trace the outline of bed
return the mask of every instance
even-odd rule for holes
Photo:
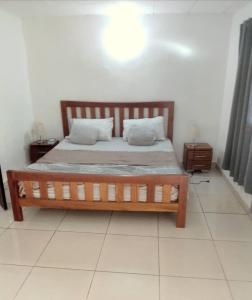
[[[188,178],[176,161],[174,150],[172,145],[173,133],[174,101],[156,102],[114,103],[75,101],[61,101],[61,110],[64,138],[55,148],[37,162],[31,165],[25,170],[9,170],[7,173],[13,212],[15,221],[23,221],[22,207],[32,206],[51,208],[93,210],[168,212],[176,212],[176,227],[185,227]],[[163,116],[165,121],[166,135],[167,139],[152,146],[130,146],[122,140],[124,119],[135,119],[156,116]],[[66,138],[69,134],[72,118],[103,118],[105,117],[113,117],[113,138],[111,142],[98,142],[94,146],[74,145]],[[117,156],[121,158],[117,161]]]

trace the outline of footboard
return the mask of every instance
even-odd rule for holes
[[[16,221],[23,221],[22,207],[29,206],[52,208],[95,210],[147,211],[158,212],[177,212],[177,219],[176,223],[177,227],[185,227],[185,217],[187,194],[188,179],[187,175],[157,175],[135,176],[88,175],[84,174],[59,173],[27,171],[8,171],[8,180],[11,198],[14,217]],[[171,201],[172,197],[172,190],[175,186],[178,190],[177,201]],[[114,197],[111,197],[110,189],[114,189]],[[157,199],[157,187],[159,190],[159,199]],[[129,192],[126,195],[125,191]]]

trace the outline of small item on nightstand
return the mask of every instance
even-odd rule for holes
[[[209,144],[205,143],[185,143],[184,146],[184,150],[183,163],[185,170],[190,171],[196,171],[209,170],[211,169],[213,148]]]
[[[50,139],[48,140],[42,140],[44,141],[39,140],[34,142],[30,144],[30,159],[31,163],[33,163],[43,156],[58,144],[60,142],[56,139]]]

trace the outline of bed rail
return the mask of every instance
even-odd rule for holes
[[[161,175],[127,176],[93,175],[29,171],[15,171],[11,170],[7,172],[14,217],[15,221],[23,221],[22,207],[29,206],[52,208],[95,210],[143,211],[164,212],[177,212],[177,219],[176,223],[177,227],[185,227],[185,217],[188,180],[187,175]],[[171,201],[171,191],[173,186],[178,187],[178,199],[175,203]],[[157,187],[161,188],[161,196],[159,202],[155,201]],[[115,190],[115,195],[114,199],[110,199],[109,190],[112,186]],[[144,201],[142,198],[141,187],[145,187],[146,195]],[[125,193],[126,188],[130,191],[128,199],[125,198]],[[81,200],[80,190],[85,197]],[[65,198],[66,190],[69,196]],[[96,193],[94,188],[96,186]]]

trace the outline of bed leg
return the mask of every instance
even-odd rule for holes
[[[177,214],[176,219],[176,227],[179,228],[184,228],[186,223],[186,206],[187,198],[188,182],[188,178],[186,175],[182,177],[179,188],[179,205]]]
[[[12,173],[13,172],[9,171],[7,173],[8,178],[8,182],[10,194],[11,199],[12,209],[15,222],[16,221],[23,221],[23,214],[22,207],[19,205],[18,200],[18,194],[17,187],[13,178]]]
[[[186,219],[186,215],[185,211],[184,211],[181,210],[177,212],[176,221],[176,227],[179,228],[184,228],[185,226]]]

